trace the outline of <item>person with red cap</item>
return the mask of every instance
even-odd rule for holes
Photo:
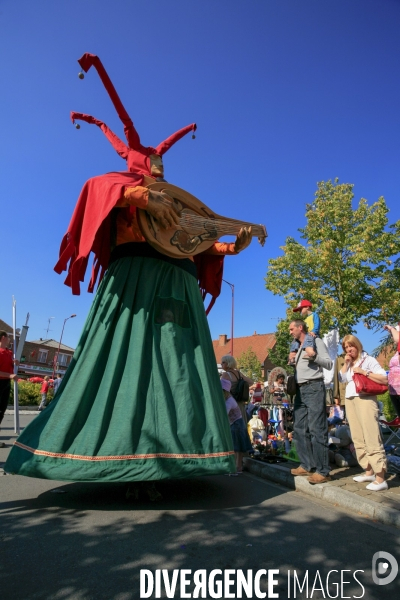
[[[87,53],[78,61],[85,72],[95,67],[123,123],[127,144],[119,139],[104,122],[82,113],[71,112],[73,122],[80,120],[98,126],[120,156],[127,161],[127,171],[110,173],[90,179],[83,188],[61,247],[56,272],[69,271],[65,283],[78,295],[91,251],[95,256],[88,290],[93,291],[97,278],[101,281],[72,361],[54,401],[24,430],[12,449],[4,469],[8,473],[62,480],[152,482],[163,479],[229,473],[236,469],[229,426],[226,417],[212,343],[198,280],[204,293],[211,292],[214,302],[220,291],[224,255],[236,255],[250,244],[251,231],[242,228],[233,244],[216,243],[196,260],[171,258],[157,251],[146,242],[138,225],[137,208],[143,209],[156,219],[160,228],[167,229],[179,222],[179,214],[167,194],[148,189],[148,182],[164,181],[163,155],[188,132],[197,130],[195,123],[184,127],[155,147],[144,147],[136,130],[99,58]],[[160,496],[149,488],[150,500]]]
[[[293,312],[300,312],[301,316],[303,317],[308,329],[308,333],[306,336],[302,346],[306,354],[305,358],[311,358],[315,356],[316,350],[315,338],[320,336],[320,320],[318,314],[314,311],[311,310],[313,304],[308,300],[304,299],[299,302],[296,308],[293,309]],[[299,341],[295,340],[290,344],[289,364],[294,364],[297,351],[298,351],[300,346]]]

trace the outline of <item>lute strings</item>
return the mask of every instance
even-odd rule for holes
[[[217,231],[222,234],[234,234],[238,232],[241,227],[252,227],[252,235],[265,235],[263,227],[258,225],[236,220],[231,220],[228,222],[224,220],[212,219],[207,219],[207,218],[192,214],[184,214],[179,220],[181,225],[202,231],[207,228],[208,224],[216,228]]]

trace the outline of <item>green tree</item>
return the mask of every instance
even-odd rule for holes
[[[376,328],[387,322],[394,322],[400,313],[400,289],[398,283],[400,275],[400,221],[388,226],[387,214],[389,210],[383,197],[369,207],[365,199],[361,199],[355,209],[352,205],[354,196],[352,184],[340,184],[336,181],[319,182],[313,203],[306,205],[306,227],[299,229],[304,245],[289,236],[282,248],[284,255],[270,260],[265,280],[267,289],[277,295],[283,296],[287,304],[293,307],[302,298],[308,298],[320,315],[322,333],[338,325],[341,335],[353,332],[357,323],[362,320],[370,327]]]
[[[293,313],[293,309],[289,308],[286,311],[286,318],[279,321],[275,332],[276,342],[273,349],[269,350],[269,357],[274,365],[284,368],[291,375],[293,368],[287,365],[290,344],[293,340],[292,336],[289,333],[289,326],[292,321],[302,317],[297,313]]]
[[[253,351],[251,346],[239,356],[237,360],[238,368],[246,375],[256,381],[261,381],[262,372],[261,368],[261,364],[255,352]]]

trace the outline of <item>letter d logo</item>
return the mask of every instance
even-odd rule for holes
[[[372,578],[375,584],[380,585],[386,585],[392,582],[396,577],[398,573],[398,565],[397,561],[394,556],[389,553],[383,551],[379,551],[373,555],[372,562]],[[380,562],[383,558],[386,562]],[[386,574],[385,578],[381,576]],[[391,571],[390,573],[389,567],[391,567]]]

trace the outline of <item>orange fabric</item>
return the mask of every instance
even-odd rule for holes
[[[133,206],[144,209],[148,204],[149,188],[139,185],[138,186],[126,188],[123,197],[118,201],[116,205],[117,207],[128,206]]]
[[[216,242],[213,246],[204,252],[204,254],[219,255],[235,255],[239,253],[234,250],[234,243],[228,243]]]
[[[132,242],[144,242],[145,240],[137,223],[136,212],[135,208],[145,208],[148,203],[149,189],[142,186],[126,188],[123,197],[117,202],[116,207],[135,207],[130,213],[128,219],[125,211],[120,211],[116,221],[117,232],[116,239],[116,245]]]

